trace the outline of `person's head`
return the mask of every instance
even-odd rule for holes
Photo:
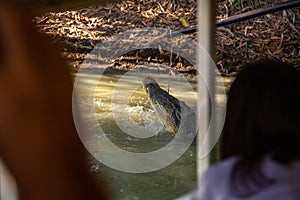
[[[239,156],[243,159],[250,161],[257,161],[266,155],[270,155],[276,160],[280,162],[288,162],[292,160],[300,159],[300,72],[294,68],[281,62],[277,61],[266,60],[251,64],[245,67],[243,71],[239,73],[232,85],[228,95],[227,109],[226,118],[222,134],[221,150],[223,159],[232,156]]]

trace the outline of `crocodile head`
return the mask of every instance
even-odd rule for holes
[[[193,110],[186,104],[182,101],[179,100],[168,92],[162,89],[157,82],[152,78],[148,76],[144,78],[143,82],[144,88],[147,94],[149,100],[156,114],[164,126],[165,130],[172,134],[182,133],[187,134],[191,134],[195,133],[196,127],[195,120],[196,122],[195,114]]]
[[[163,124],[164,124],[165,129],[169,131],[169,132],[176,133],[179,127],[181,118],[180,113],[180,104],[179,100],[174,97],[160,87],[158,83],[152,78],[150,77],[146,77],[143,81],[144,88],[148,96],[148,98],[153,108]]]
[[[149,89],[152,88],[157,88],[158,90],[159,86],[157,82],[157,81],[152,78],[148,76],[149,77],[145,77],[143,81],[143,84],[145,89],[147,93],[149,93]]]

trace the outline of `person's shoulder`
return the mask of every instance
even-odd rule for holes
[[[263,162],[263,172],[265,176],[274,181],[271,184],[259,193],[257,194],[256,199],[271,199],[275,200],[279,199],[300,200],[300,162],[294,163],[293,165],[287,164],[279,163],[273,160],[272,160],[271,156],[266,156]]]
[[[203,191],[202,199],[227,199],[230,195],[229,188],[232,169],[234,165],[238,160],[238,158],[236,157],[231,157],[211,166],[208,170],[203,176],[200,183],[204,190]]]
[[[230,176],[232,169],[234,165],[238,160],[238,157],[230,157],[211,166],[207,172],[205,177],[208,178],[219,178],[223,177],[224,178]]]
[[[227,185],[231,175],[232,169],[234,165],[238,160],[238,158],[236,157],[230,157],[215,164],[209,167],[209,168],[203,177],[203,181],[207,184],[217,186],[221,186],[219,187],[223,188],[223,186]]]

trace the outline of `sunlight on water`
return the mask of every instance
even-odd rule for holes
[[[137,152],[151,152],[164,146],[173,138],[167,134],[152,137],[149,139],[141,139],[133,137],[125,133],[117,126],[116,121],[126,124],[129,119],[138,126],[146,127],[156,133],[162,125],[151,106],[141,81],[133,77],[129,77],[121,81],[120,80],[121,75],[102,75],[100,79],[98,74],[88,73],[82,73],[76,75],[84,78],[80,85],[85,93],[95,95],[87,95],[82,99],[78,99],[79,106],[84,110],[89,111],[94,107],[99,124],[107,137],[115,144],[128,151]],[[95,159],[90,158],[90,168],[92,173],[99,178],[103,173],[113,193],[115,199],[173,199],[182,195],[189,191],[194,187],[196,176],[196,148],[193,144],[181,158],[169,166],[160,170],[154,172],[143,174],[131,174],[117,171],[106,166]],[[195,83],[192,86],[194,90],[185,92],[186,89],[178,82],[175,81],[170,83],[170,93],[180,100],[184,101],[194,109],[196,108],[197,96],[195,92]],[[97,154],[97,149],[101,149],[98,142],[102,134],[95,133],[88,142]],[[122,103],[114,102],[114,109],[117,114],[112,114],[112,99],[116,91],[118,98],[129,98],[128,103]],[[167,91],[168,83],[165,79],[161,86]],[[129,95],[128,90],[133,85],[137,85],[132,90]],[[90,86],[95,84],[99,85],[95,88]]]
[[[78,99],[78,106],[82,109],[88,111],[95,110],[98,124],[109,139],[116,145],[127,151],[136,152],[150,152],[163,147],[173,138],[167,134],[155,135],[148,139],[135,138],[127,134],[115,123],[117,122],[130,126],[129,121],[137,126],[144,127],[155,133],[159,131],[162,124],[156,115],[143,88],[142,82],[138,79],[130,76],[120,82],[122,75],[110,74],[101,75],[101,79],[97,73],[90,72],[86,73],[80,73],[76,75],[83,78],[80,86],[83,92],[87,92],[85,98]],[[89,162],[91,173],[100,179],[104,176],[114,195],[114,199],[173,199],[181,196],[193,189],[196,181],[196,145],[192,144],[189,148],[177,161],[167,167],[157,171],[141,174],[133,174],[117,171],[108,167],[91,157]],[[185,88],[180,81],[173,80],[170,84],[170,94],[189,105],[196,112],[197,102],[196,83],[191,83],[192,91]],[[104,136],[96,133],[89,138],[88,144],[94,149],[94,153],[100,153],[99,149],[103,148],[98,141]],[[164,90],[168,89],[168,79],[156,79]],[[217,94],[216,99],[218,105],[224,105],[226,97]],[[124,103],[118,99],[128,99],[128,103]],[[95,84],[99,85],[95,88],[90,86]],[[220,86],[216,85],[216,92]],[[113,99],[114,96],[119,98],[116,100]],[[128,91],[131,86],[131,92]],[[89,118],[94,116],[85,116]]]

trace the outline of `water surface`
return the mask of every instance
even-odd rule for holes
[[[94,109],[99,125],[105,134],[114,144],[127,151],[140,153],[154,151],[163,147],[173,139],[168,133],[164,133],[147,138],[136,138],[128,134],[118,126],[117,122],[128,125],[128,120],[132,121],[138,126],[153,129],[153,132],[159,131],[158,128],[161,124],[153,110],[142,86],[142,83],[139,78],[129,75],[124,78],[124,74],[112,74],[108,73],[99,75],[98,71],[88,70],[83,70],[77,74],[81,79],[80,86],[82,91],[86,92],[83,98],[78,98],[78,105],[84,110],[88,111]],[[90,158],[89,162],[91,173],[96,177],[99,182],[103,181],[103,176],[111,189],[114,199],[174,199],[187,193],[195,187],[196,177],[196,145],[192,144],[180,158],[170,165],[162,169],[156,171],[145,173],[130,173],[118,171],[106,166],[93,157]],[[195,81],[190,83],[192,90],[187,90],[181,83],[178,77],[173,78],[171,83],[169,84],[168,76],[159,77],[159,75],[154,75],[161,87],[167,90],[169,85],[170,93],[182,101],[189,105],[192,109],[196,110],[197,98],[196,85]],[[104,135],[96,132],[89,136],[86,142],[93,150],[94,156],[101,152],[102,147],[99,141]],[[130,99],[126,103],[118,101],[120,99]],[[133,88],[129,94],[128,88]],[[113,97],[118,97],[118,100],[114,100]],[[96,83],[97,87],[93,87]]]

